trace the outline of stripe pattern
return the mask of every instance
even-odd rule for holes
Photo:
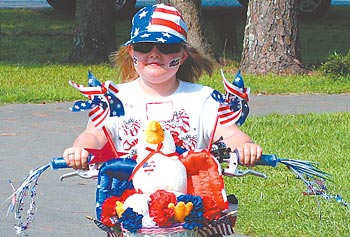
[[[235,223],[236,216],[233,216],[229,214],[220,218],[219,220],[215,221],[214,222],[199,229],[199,235],[203,237],[205,237],[218,234],[218,235],[227,236],[234,234],[234,230],[233,227]]]
[[[154,5],[145,7],[138,11],[133,18],[132,22],[131,37],[132,38],[123,45],[127,45],[142,42],[155,42],[169,44],[174,43],[187,42],[187,38],[188,30],[187,26],[184,20],[179,11],[175,8],[171,6],[163,4],[156,4]]]
[[[110,116],[120,116],[124,115],[124,108],[121,101],[117,97],[118,90],[117,85],[111,81],[107,81],[104,83],[100,83],[89,71],[88,78],[88,87],[81,85],[72,81],[69,81],[69,84],[80,92],[90,100],[86,101],[76,101],[71,109],[72,112],[76,112],[81,111],[90,110],[89,117],[94,126],[98,128],[102,126],[105,119]]]
[[[153,13],[150,18],[150,24],[147,29],[151,32],[156,32],[158,31],[167,32],[177,36],[185,41],[186,41],[187,37],[187,27],[180,13],[173,7],[160,4],[160,5],[155,6],[154,9]]]
[[[221,70],[225,92],[225,96],[216,90],[213,91],[212,96],[216,101],[220,103],[218,110],[218,121],[221,125],[226,126],[231,126],[234,124],[241,126],[247,118],[249,111],[249,107],[248,105],[250,88],[245,88],[242,76],[240,72],[238,72],[231,84],[226,78],[222,70]]]

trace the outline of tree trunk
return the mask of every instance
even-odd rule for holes
[[[110,53],[116,50],[116,34],[114,22],[115,20],[113,14],[113,0],[76,0],[75,27],[72,53],[69,58],[71,62],[80,63],[96,64],[97,63],[108,62]]]
[[[247,19],[244,37],[242,57],[240,65],[241,70],[250,74],[265,74],[269,73],[278,74],[299,74],[305,72],[300,57],[300,51],[298,39],[298,27],[296,5],[296,0],[267,0],[261,1],[255,0],[251,0],[248,6]]]
[[[205,27],[203,27],[201,5],[201,0],[189,0],[185,1],[181,0],[159,0],[156,2],[171,5],[177,8],[181,13],[188,27],[188,40],[189,44],[200,51],[204,55],[208,58],[213,61],[217,61],[215,57],[215,54],[211,46],[208,41],[205,30],[204,31]]]

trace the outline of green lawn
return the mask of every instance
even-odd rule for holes
[[[268,179],[264,179],[255,177],[233,178],[226,179],[226,183],[229,193],[235,193],[239,200],[239,216],[237,220],[237,232],[252,236],[340,236],[338,237],[349,236],[350,230],[349,216],[350,212],[350,206],[346,207],[338,203],[334,199],[328,200],[321,197],[311,196],[303,196],[302,192],[306,190],[304,183],[295,177],[293,173],[280,163],[276,168],[264,167],[255,167],[253,168],[268,175]],[[278,115],[272,115],[261,117],[251,117],[241,128],[252,136],[264,149],[266,154],[276,154],[280,157],[314,161],[319,162],[321,169],[331,174],[333,182],[328,182],[329,194],[340,194],[346,202],[350,204],[350,180],[349,175],[350,142],[349,135],[350,117],[349,113],[334,113],[330,114]]]

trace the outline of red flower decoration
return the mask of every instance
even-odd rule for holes
[[[111,218],[116,216],[117,215],[116,210],[116,202],[118,201],[122,201],[121,197],[113,196],[108,198],[103,202],[102,207],[101,220],[103,223],[104,224],[108,226],[114,226],[116,223],[113,222]]]
[[[150,215],[157,224],[157,225],[161,227],[165,226],[169,226],[173,224],[174,223],[173,218],[175,213],[173,209],[168,208],[168,203],[172,203],[176,204],[176,198],[175,194],[168,192],[164,190],[159,190],[150,195],[151,200],[149,204],[149,213]]]
[[[212,198],[208,196],[204,196],[203,198],[202,196],[203,206],[204,211],[203,215],[206,220],[214,220],[218,219],[221,215],[221,212],[219,207]]]

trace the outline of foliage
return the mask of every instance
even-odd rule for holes
[[[325,63],[320,67],[320,71],[327,75],[334,76],[332,77],[338,78],[342,76],[344,77],[348,77],[349,80],[350,72],[350,50],[347,55],[342,55],[335,52],[331,55]]]
[[[326,61],[330,53],[335,51],[341,54],[345,54],[349,51],[350,31],[348,30],[350,22],[350,7],[343,7],[345,6],[337,7],[331,6],[331,7],[324,17],[305,20],[300,21],[299,24],[301,55],[302,60],[306,67],[311,69],[319,67],[322,63]]]

